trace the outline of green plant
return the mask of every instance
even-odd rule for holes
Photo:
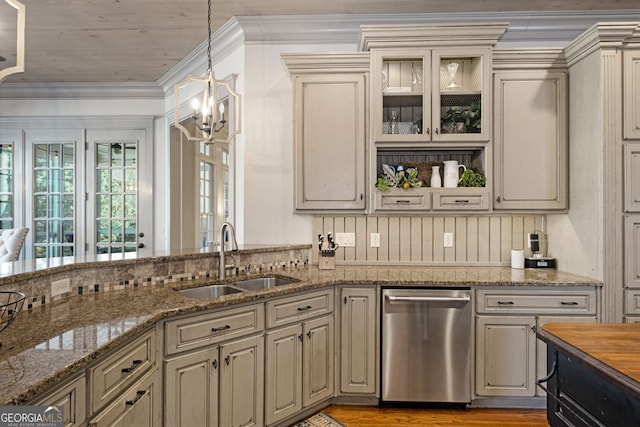
[[[464,132],[475,133],[479,133],[481,130],[481,103],[477,101],[472,101],[468,108],[456,106],[449,108],[441,119],[441,128],[444,130],[449,130],[450,134],[456,128],[455,123],[464,123]]]
[[[462,174],[458,183],[458,187],[484,187],[486,184],[486,177],[479,173],[474,172],[471,168],[467,168]]]

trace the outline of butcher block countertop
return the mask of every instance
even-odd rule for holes
[[[533,287],[576,286],[601,287],[603,282],[552,270],[523,270],[513,271],[507,267],[453,267],[339,266],[334,270],[320,270],[315,266],[306,265],[300,268],[284,269],[268,274],[294,278],[298,282],[270,289],[238,293],[217,298],[192,299],[180,295],[174,290],[216,283],[234,282],[238,277],[219,281],[212,277],[169,284],[161,284],[75,296],[31,309],[24,308],[15,321],[0,336],[0,405],[25,403],[90,366],[94,361],[164,320],[181,315],[231,307],[239,304],[258,303],[270,298],[343,285],[370,286],[382,285],[405,286],[469,286],[473,288],[489,286]]]
[[[549,323],[538,331],[538,337],[543,341],[558,347],[559,351],[565,354],[609,381],[619,384],[627,392],[636,396],[640,396],[640,324],[593,324]]]

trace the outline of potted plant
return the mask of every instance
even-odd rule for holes
[[[480,133],[481,129],[481,104],[477,100],[470,103],[468,108],[456,106],[449,108],[441,119],[441,128],[444,133]]]

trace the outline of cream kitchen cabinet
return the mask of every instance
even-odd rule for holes
[[[623,103],[624,139],[640,139],[640,50],[624,50],[623,55]]]
[[[491,49],[476,47],[449,47],[440,49],[405,48],[371,49],[372,96],[372,117],[373,137],[376,142],[394,142],[400,144],[442,141],[456,142],[465,141],[489,141],[490,135],[491,111],[490,107],[491,67]],[[460,126],[447,122],[447,117],[455,118],[450,111],[459,111]],[[475,114],[468,123],[463,125],[466,111]]]
[[[540,210],[551,211],[568,209],[568,189],[567,72],[544,70],[527,70],[497,71],[494,76],[494,159],[493,182],[494,210]]]
[[[65,427],[78,427],[86,425],[85,420],[87,416],[86,407],[86,378],[84,374],[79,377],[71,380],[42,396],[34,400],[30,405],[41,406],[63,406],[63,422]]]
[[[631,212],[640,213],[640,144],[632,143],[626,143],[624,149],[624,186],[625,208],[625,212]]]
[[[266,333],[265,384],[266,424],[270,425],[280,422],[304,409],[331,398],[334,394],[334,342],[333,289],[274,300],[267,302],[267,328],[273,328]]]
[[[209,426],[260,426],[264,424],[264,306],[260,304],[246,306],[186,317],[165,322],[165,354],[169,356],[164,360],[164,396],[165,426],[190,426],[196,423]]]
[[[141,427],[159,427],[161,424],[161,416],[162,412],[160,407],[161,397],[161,386],[158,380],[158,370],[155,366],[151,371],[147,372],[142,378],[122,393],[119,394],[119,397],[89,421],[88,427],[128,427],[132,426]]]
[[[630,215],[625,218],[624,228],[625,232],[625,287],[634,288],[640,288],[640,215]]]
[[[361,211],[366,208],[365,191],[365,147],[367,139],[369,54],[339,54],[321,55],[282,55],[293,80],[294,142],[294,207],[296,211],[333,210],[350,210]]]
[[[542,391],[536,386],[536,379],[546,376],[546,361],[544,344],[536,340],[536,329],[550,322],[596,322],[598,318],[597,309],[597,295],[595,289],[581,289],[544,290],[524,289],[476,290],[476,372],[475,389],[477,397],[527,397],[542,396]]]
[[[340,291],[340,390],[341,394],[375,395],[376,391],[378,364],[378,351],[379,347],[377,335],[379,329],[377,324],[378,312],[376,287],[343,287]]]

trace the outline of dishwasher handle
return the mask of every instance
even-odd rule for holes
[[[469,294],[463,297],[451,297],[429,296],[400,296],[386,295],[386,297],[390,303],[399,302],[470,302],[471,298]]]

